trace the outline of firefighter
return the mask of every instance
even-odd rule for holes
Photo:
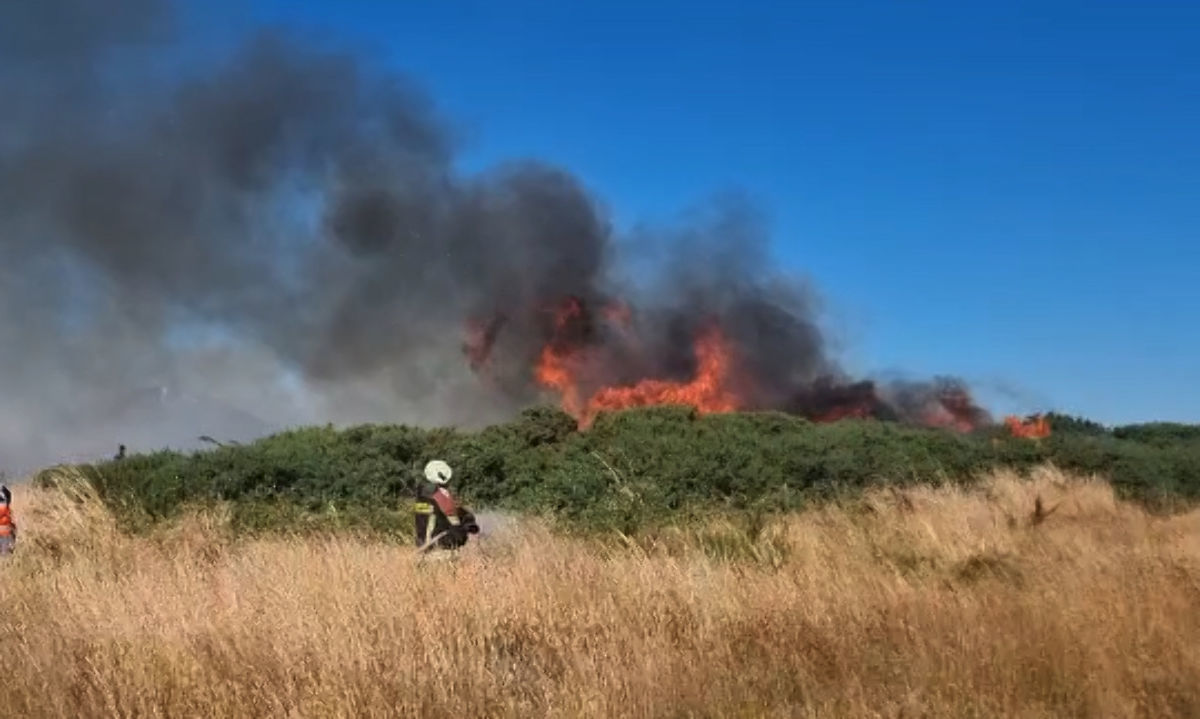
[[[429,551],[433,549],[456,549],[466,544],[469,534],[477,534],[479,529],[472,514],[458,504],[447,488],[452,472],[450,466],[442,460],[432,460],[424,468],[425,481],[419,487],[414,505],[415,533],[416,546],[422,551]]]
[[[17,528],[11,513],[11,493],[7,486],[0,485],[0,555],[8,555],[14,551],[17,537]]]

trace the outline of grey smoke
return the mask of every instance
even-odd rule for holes
[[[172,8],[163,0],[41,0],[0,6],[0,123],[6,130],[0,144],[0,298],[6,311],[0,321],[0,463],[8,466],[104,452],[118,444],[193,444],[197,435],[254,432],[300,422],[385,420],[474,424],[501,419],[532,394],[514,373],[496,394],[486,394],[461,358],[461,330],[467,316],[521,311],[540,299],[600,283],[612,240],[606,221],[571,175],[536,162],[520,162],[469,178],[455,173],[453,135],[425,95],[408,80],[344,53],[316,50],[270,30],[249,40],[231,58],[174,67]],[[145,401],[147,386],[166,397],[191,396],[193,401]],[[519,322],[509,327],[509,343],[532,331]]]
[[[770,272],[763,229],[743,206],[718,202],[714,215],[656,239],[665,251],[647,275],[631,261],[597,202],[570,173],[537,161],[517,161],[470,177],[455,170],[455,135],[427,96],[408,79],[350,54],[308,47],[282,32],[263,31],[227,58],[183,62],[168,0],[11,0],[0,7],[0,250],[0,468],[110,454],[120,442],[135,450],[196,444],[200,435],[239,440],[299,422],[388,421],[470,425],[502,420],[539,396],[528,367],[547,336],[546,308],[569,293],[596,304],[620,292],[641,308],[640,327],[659,350],[614,365],[612,380],[635,379],[640,372],[686,375],[696,313],[719,317],[753,366],[755,404],[787,404],[778,398],[836,373],[815,323],[812,293],[799,281]],[[501,320],[485,379],[473,373],[461,350],[465,322]]]

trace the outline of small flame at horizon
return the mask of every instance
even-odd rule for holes
[[[1009,415],[1004,419],[1013,437],[1039,439],[1051,435],[1050,423],[1044,415],[1037,415],[1029,420],[1023,421],[1018,417]]]

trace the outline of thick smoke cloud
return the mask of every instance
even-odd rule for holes
[[[302,422],[395,421],[471,425],[500,420],[539,396],[529,368],[549,334],[547,312],[566,294],[596,305],[618,294],[644,309],[638,319],[655,350],[611,369],[614,381],[632,381],[647,373],[686,374],[697,316],[719,316],[751,365],[752,385],[743,389],[757,406],[784,406],[819,378],[837,377],[837,366],[826,356],[809,291],[788,278],[765,277],[765,237],[751,215],[738,207],[656,241],[669,250],[650,276],[629,272],[604,212],[572,175],[537,162],[513,163],[473,177],[455,172],[455,136],[424,94],[405,79],[352,56],[315,50],[275,32],[253,38],[231,56],[199,64],[176,63],[173,20],[167,0],[40,0],[0,4],[0,238],[0,470],[111,452],[119,441],[137,449],[194,444],[198,435],[241,438]],[[462,348],[467,326],[487,337],[487,373],[476,374]]]
[[[162,0],[118,0],[100,5],[79,0],[5,3],[0,10],[0,126],[0,243],[6,258],[0,270],[0,383],[0,468],[110,450],[120,441],[146,446],[191,443],[197,434],[248,434],[298,422],[380,420],[475,423],[500,419],[531,393],[511,378],[499,394],[484,392],[460,355],[464,318],[496,312],[516,315],[539,298],[595,286],[605,273],[611,238],[606,222],[574,179],[560,170],[534,163],[514,164],[474,178],[455,175],[452,136],[426,97],[406,80],[346,55],[311,50],[277,33],[255,37],[231,57],[206,65],[155,71],[172,59],[172,9]],[[519,324],[506,327],[506,343],[527,341]]]

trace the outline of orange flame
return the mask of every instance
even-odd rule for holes
[[[577,418],[581,427],[588,427],[599,412],[646,406],[669,404],[690,405],[703,412],[729,412],[739,408],[739,402],[725,386],[730,370],[730,352],[724,336],[716,326],[701,334],[696,341],[697,373],[690,382],[674,382],[657,379],[646,379],[630,386],[603,386],[584,401],[584,366],[589,357],[586,346],[572,340],[571,334],[579,332],[586,320],[585,309],[578,298],[567,298],[554,312],[554,338],[542,348],[534,369],[535,380],[542,386],[555,391],[560,395],[563,410]],[[613,304],[604,308],[605,316],[614,324],[622,325],[628,322],[631,313],[625,304]]]
[[[543,386],[557,391],[561,395],[563,410],[574,416],[579,416],[583,409],[578,383],[580,352],[572,343],[568,343],[564,336],[572,327],[573,323],[580,323],[584,318],[584,308],[580,298],[568,297],[553,310],[553,320],[555,339],[542,348],[534,373],[536,381]]]
[[[555,349],[553,345],[548,345],[543,348],[535,370],[535,378],[539,384],[557,391],[561,395],[563,410],[573,416],[580,417],[583,408],[575,378],[575,353],[568,350],[562,351]]]
[[[1019,418],[1015,416],[1006,416],[1005,423],[1014,437],[1031,438],[1042,438],[1050,435],[1050,426],[1048,421],[1043,415],[1039,415],[1027,421],[1023,421]]]
[[[672,381],[635,373],[642,353],[629,306],[616,300],[601,306],[596,318],[581,298],[570,296],[544,311],[552,318],[541,327],[551,337],[536,356],[532,375],[537,384],[558,394],[562,409],[576,419],[582,429],[589,427],[600,412],[659,405],[684,405],[706,414],[739,411],[748,407],[747,398],[734,389],[747,386],[736,359],[736,353],[718,323],[713,323],[693,340],[697,371],[689,381]],[[820,423],[852,418],[887,417],[893,411],[871,382],[847,383],[834,382],[813,386],[812,397],[797,397],[798,406],[793,410]],[[914,412],[906,408],[904,417],[924,425],[967,433],[990,421],[979,411],[966,389],[950,385],[924,400],[924,406]],[[1012,431],[1019,436],[1043,436],[1050,431],[1043,420],[1028,430],[1022,425]],[[491,338],[473,326],[473,345],[490,347]],[[640,378],[632,384],[613,384],[617,377]]]
[[[698,364],[695,378],[685,383],[648,379],[627,387],[605,387],[596,392],[589,400],[580,425],[589,425],[599,411],[668,404],[692,406],[702,413],[733,412],[741,406],[736,396],[726,387],[731,365],[729,348],[723,335],[718,328],[712,327],[698,337],[695,347]]]

